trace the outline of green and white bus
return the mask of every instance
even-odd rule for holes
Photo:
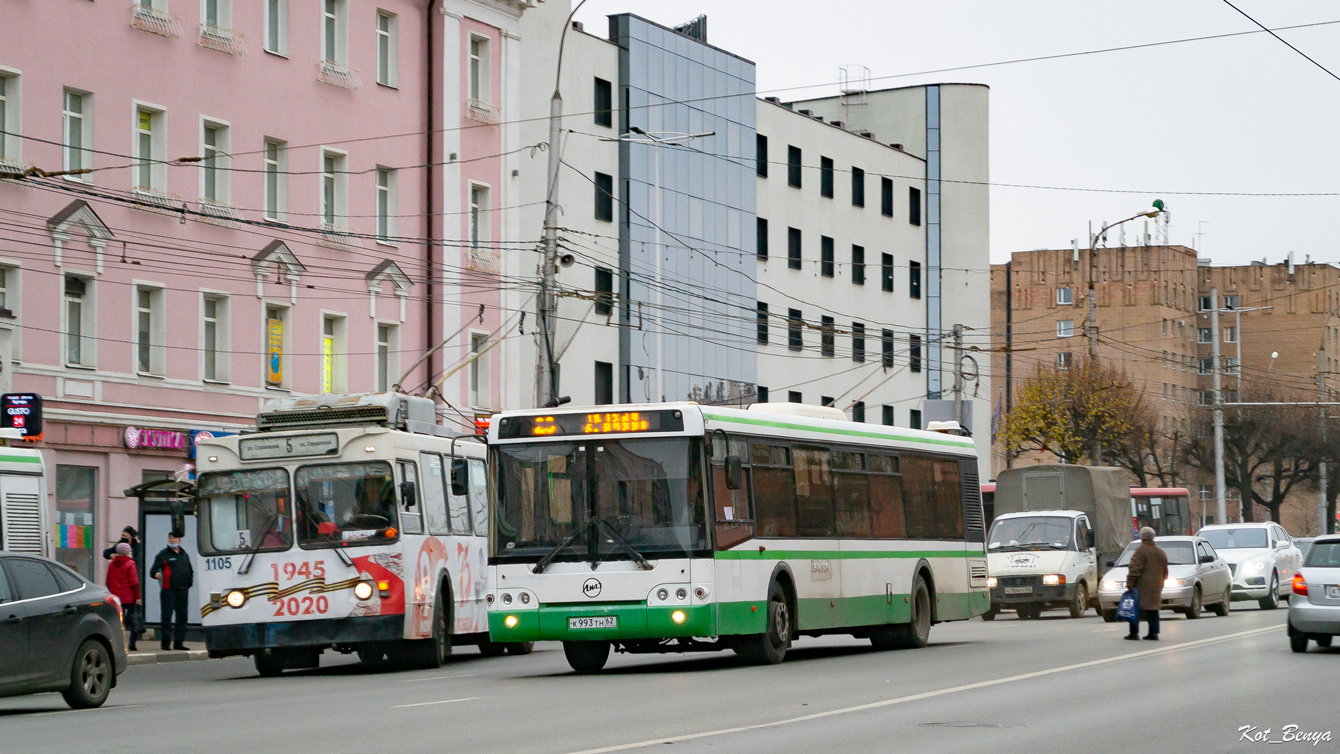
[[[661,404],[506,412],[493,417],[489,433],[492,509],[487,599],[491,640],[499,642],[562,641],[569,664],[580,673],[603,669],[610,652],[651,653],[731,649],[753,662],[779,663],[795,638],[838,633],[867,638],[878,648],[925,646],[932,623],[969,619],[990,607],[976,451],[971,440],[957,435],[849,422],[839,410],[792,404],[759,404],[745,410],[666,402]]]

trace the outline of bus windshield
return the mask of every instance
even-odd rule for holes
[[[647,558],[685,556],[709,549],[702,481],[701,441],[684,438],[599,440],[496,446],[498,512],[493,546],[495,557],[526,561],[542,559],[573,538],[553,559],[563,561]]]
[[[395,492],[391,466],[386,461],[328,464],[301,467],[295,474],[299,543],[304,548],[332,547],[353,544],[383,543],[395,539],[397,522]]]
[[[1039,516],[1035,517],[1005,518],[994,522],[988,540],[988,550],[997,552],[1027,550],[1067,549],[1070,544],[1074,522],[1071,518],[1052,516]]]
[[[197,487],[200,510],[199,519],[201,529],[199,543],[202,553],[217,554],[254,550],[263,551],[287,550],[292,544],[291,507],[288,472],[283,469],[261,469],[201,474]]]

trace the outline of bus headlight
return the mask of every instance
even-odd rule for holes
[[[244,605],[247,600],[247,594],[240,590],[232,590],[226,594],[224,600],[227,605],[235,609],[240,608]]]
[[[996,588],[998,582],[996,577],[987,577],[987,587],[991,589]]]
[[[514,615],[507,615],[504,620],[504,624],[509,628],[515,628],[518,624],[518,618]]]
[[[365,581],[356,583],[353,589],[354,595],[359,600],[369,600],[373,595],[375,590],[372,584]]]
[[[686,620],[686,616],[684,612],[680,610],[675,610],[671,615],[672,620],[676,623],[682,623]]]
[[[1066,579],[1064,575],[1058,574],[1047,574],[1042,577],[1043,585],[1051,586],[1062,585],[1066,583]]]

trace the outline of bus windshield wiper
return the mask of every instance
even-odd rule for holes
[[[643,555],[639,552],[605,519],[594,516],[591,520],[598,528],[603,527],[610,537],[610,541],[621,547],[642,570],[651,570],[652,566]],[[598,555],[592,559],[591,567],[594,571],[603,560],[603,556]]]
[[[583,534],[594,525],[594,519],[589,519],[580,526],[570,535],[550,551],[532,568],[532,572],[536,574],[542,573],[554,560],[560,553],[574,543]]]

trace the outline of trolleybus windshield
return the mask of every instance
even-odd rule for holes
[[[294,476],[299,516],[298,527],[300,547],[315,548],[390,541],[397,537],[396,497],[391,466],[386,461],[311,465],[300,467]]]
[[[553,553],[555,561],[608,560],[687,556],[711,549],[703,491],[701,440],[686,438],[659,438],[497,445],[498,513],[493,547],[496,558],[512,561],[538,561]]]
[[[203,554],[221,554],[248,551],[287,550],[292,544],[292,511],[288,472],[283,469],[260,469],[201,474],[197,489],[199,498],[201,534],[199,542]]]

